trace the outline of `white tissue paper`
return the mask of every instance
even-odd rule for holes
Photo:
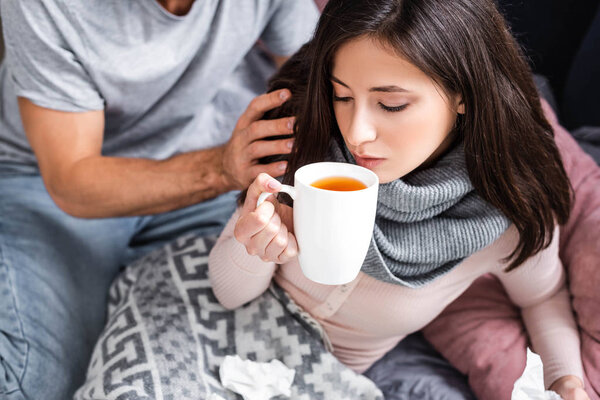
[[[243,360],[237,355],[235,356],[226,356],[224,361],[221,366],[219,372],[222,385],[226,388],[241,395],[246,400],[264,400],[269,399],[275,396],[282,395],[289,397],[291,394],[291,386],[294,379],[295,371],[289,368],[278,360],[273,360],[269,363],[260,363],[249,360]]]
[[[543,366],[540,356],[527,348],[527,357],[526,366],[523,375],[515,382],[512,394],[511,400],[562,400],[562,397],[555,392],[545,390],[543,375]]]

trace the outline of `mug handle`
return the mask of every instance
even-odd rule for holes
[[[293,186],[285,185],[285,183],[277,193],[282,192],[287,193],[294,201],[296,198],[296,190]],[[267,192],[262,192],[259,197],[257,201],[257,208],[271,195],[275,193]]]

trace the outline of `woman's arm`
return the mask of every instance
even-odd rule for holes
[[[522,316],[534,350],[541,356],[544,366],[544,380],[547,389],[560,379],[569,376],[578,377],[583,388],[583,370],[580,351],[580,342],[578,330],[570,303],[570,297],[566,287],[565,272],[558,255],[559,231],[555,229],[553,241],[550,246],[529,259],[523,264],[510,272],[498,271],[496,274],[503,284],[512,301],[522,309]]]
[[[264,262],[257,256],[249,255],[244,246],[234,238],[234,229],[239,217],[240,212],[239,208],[231,218],[209,255],[209,277],[213,291],[217,299],[225,308],[234,309],[259,296],[268,288],[277,266],[274,262]]]
[[[267,174],[261,173],[248,188],[244,205],[238,209],[227,225],[209,257],[209,274],[215,295],[225,308],[235,308],[263,293],[269,285],[277,264],[284,264],[297,256],[297,244],[295,238],[287,226],[293,226],[291,208],[281,205],[272,196],[257,207],[258,198],[263,192],[276,193],[281,187],[281,183]]]

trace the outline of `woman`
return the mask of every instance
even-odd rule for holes
[[[361,273],[352,283],[340,286],[319,285],[303,277],[298,262],[290,208],[274,201],[255,206],[261,191],[276,192],[281,184],[263,173],[250,185],[244,204],[232,218],[210,255],[209,269],[215,295],[224,306],[232,309],[260,295],[273,279],[324,327],[339,360],[361,373],[408,334],[423,328],[478,277],[490,272],[499,277],[514,303],[520,306],[533,346],[545,362],[545,385],[567,399],[588,399],[583,389],[579,339],[565,286],[565,275],[557,253],[557,226],[568,219],[572,193],[552,135],[552,129],[544,118],[529,70],[492,1],[476,0],[388,0],[350,1],[332,0],[326,6],[309,49],[311,64],[306,96],[298,114],[294,146],[284,181],[290,183],[296,170],[304,164],[326,160],[353,162],[375,171],[381,183],[373,241]]]

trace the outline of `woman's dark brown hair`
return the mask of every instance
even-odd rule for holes
[[[564,224],[568,219],[571,203],[571,188],[554,141],[552,128],[544,117],[528,65],[492,0],[330,0],[323,12],[309,49],[304,50],[311,62],[304,102],[297,116],[296,139],[283,182],[292,183],[295,170],[306,164],[326,159],[331,139],[342,140],[333,112],[330,76],[333,56],[342,44],[360,37],[373,37],[430,76],[447,94],[460,94],[466,111],[458,120],[456,132],[463,142],[470,179],[479,195],[503,212],[515,225],[520,235],[520,242],[508,258],[510,271],[548,245],[552,239],[555,223]]]

